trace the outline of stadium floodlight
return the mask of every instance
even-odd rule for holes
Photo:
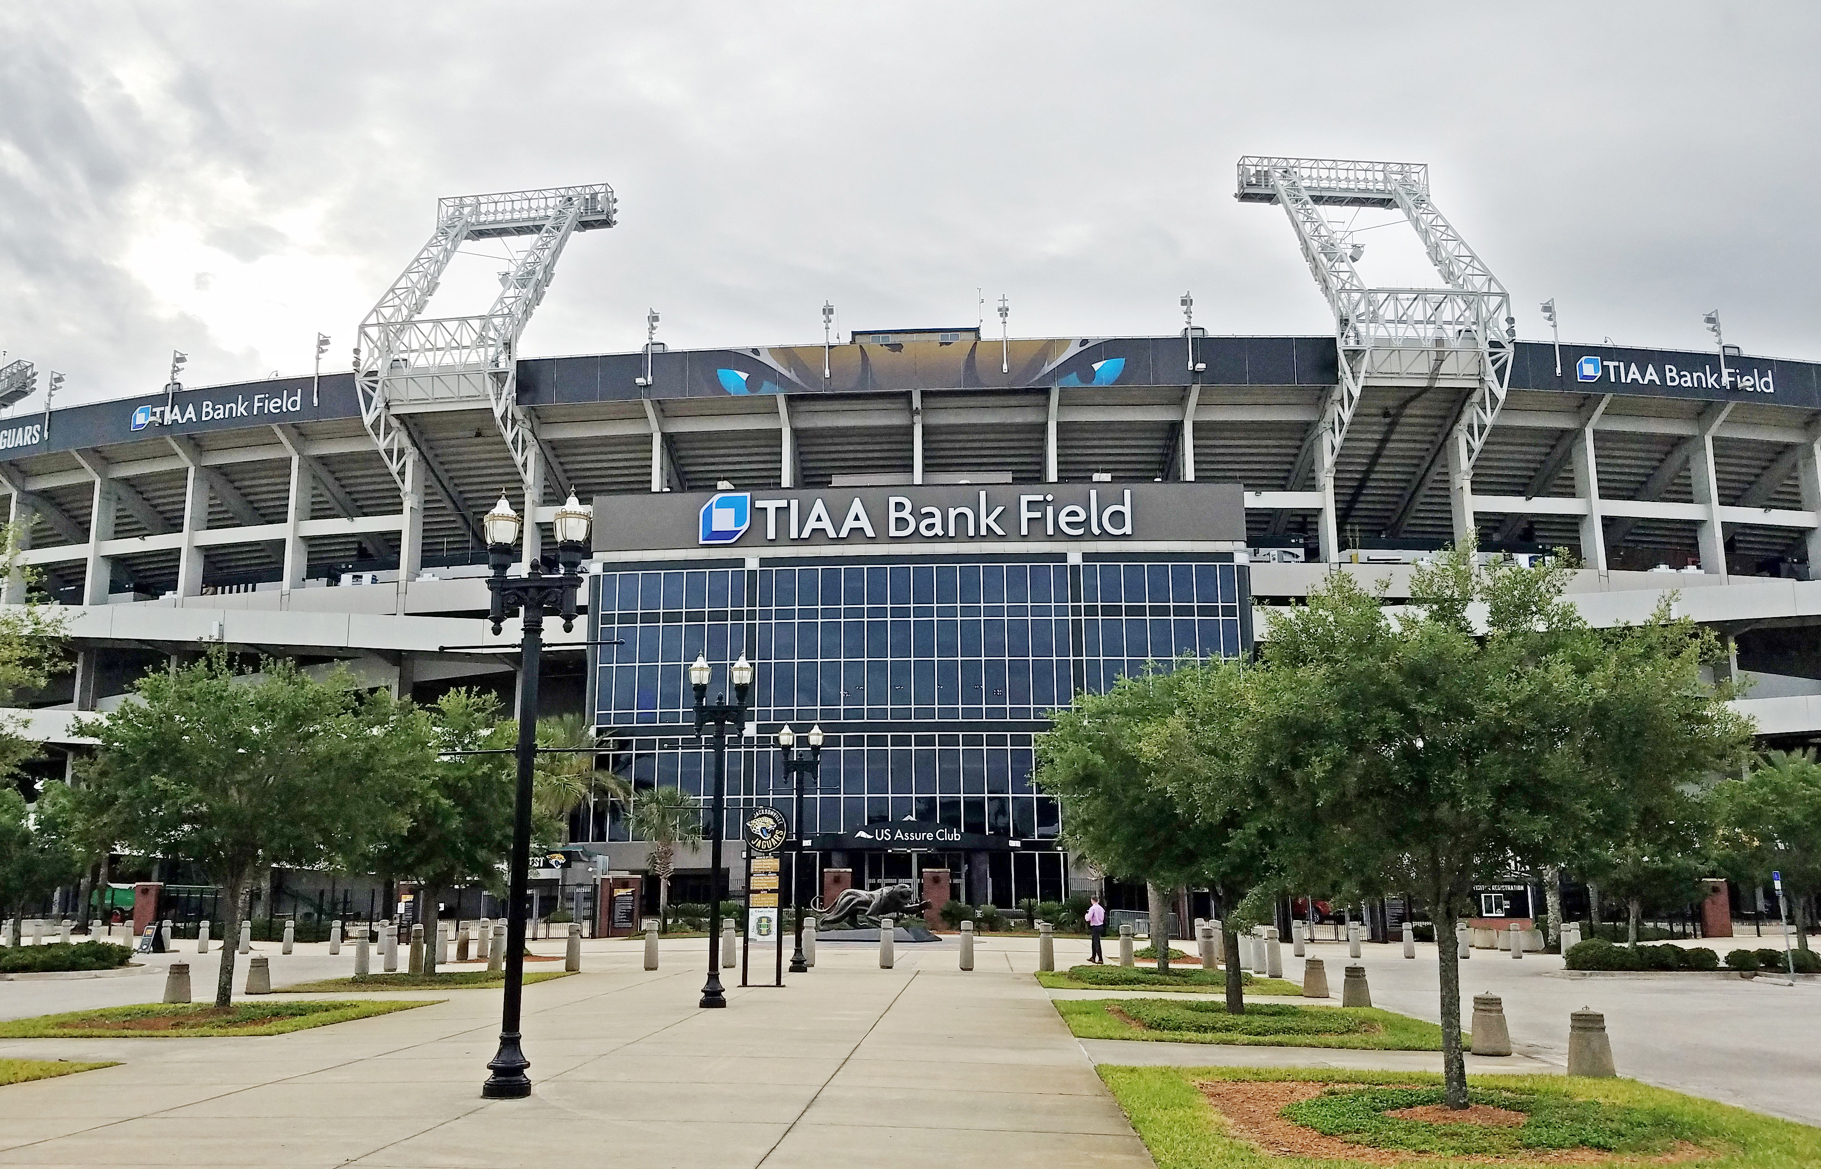
[[[1009,374],[1009,301],[1003,293],[999,300],[998,313],[1002,323],[1002,374]]]
[[[655,344],[655,332],[660,320],[660,316],[655,309],[649,309],[646,320],[648,332],[647,343],[645,347],[646,363],[645,374],[643,378],[635,378],[635,384],[641,387],[650,387],[653,383],[652,356]]]
[[[824,343],[824,368],[823,375],[825,382],[831,378],[830,364],[830,348],[832,341],[832,324],[835,312],[832,302],[825,301],[822,310],[825,336]]]
[[[0,407],[10,407],[30,395],[35,389],[37,376],[34,363],[20,358],[0,369]]]
[[[1551,327],[1554,347],[1555,363],[1555,374],[1558,379],[1561,375],[1561,361],[1556,309],[1554,300],[1552,298],[1540,304],[1540,311]]]
[[[179,379],[181,370],[187,362],[187,354],[173,350],[169,379],[165,388],[167,395],[167,411],[172,404],[174,393],[182,389]]]
[[[1193,301],[1192,292],[1185,291],[1179,300],[1185,319],[1185,327],[1184,334],[1187,346],[1187,368],[1191,374],[1205,371],[1205,363],[1198,362],[1195,347],[1195,331],[1193,323]]]
[[[321,362],[330,345],[331,338],[326,334],[318,333],[316,337],[315,350],[315,362],[313,376],[313,391],[312,402],[313,406],[319,405],[319,387]]]
[[[1721,383],[1724,388],[1729,382],[1729,373],[1726,366],[1727,347],[1724,341],[1719,311],[1716,309],[1704,314],[1702,318],[1704,324],[1714,336],[1720,353]]]

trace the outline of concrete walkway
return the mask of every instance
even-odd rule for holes
[[[527,987],[524,1043],[536,1088],[528,1101],[482,1101],[477,1094],[497,1038],[499,991],[450,992],[441,1006],[262,1039],[0,1040],[0,1057],[119,1059],[123,1066],[0,1089],[0,1164],[461,1167],[546,1166],[569,1145],[625,1166],[950,1168],[960,1161],[1011,1169],[1059,1165],[1149,1169],[1152,1161],[1053,1008],[1015,946],[1003,954],[984,944],[978,971],[960,974],[952,945],[900,946],[897,969],[880,971],[874,950],[822,947],[818,967],[781,990],[731,987],[726,1011],[698,1010],[703,942],[666,943],[663,971],[644,973],[636,944],[589,942],[586,974]],[[143,1002],[162,984],[152,973],[143,978],[0,986],[0,996],[29,985],[35,1003],[46,984],[82,999],[134,983]],[[316,975],[328,957],[298,954],[284,967],[274,957],[274,982]]]

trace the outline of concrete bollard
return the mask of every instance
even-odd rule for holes
[[[71,920],[66,918],[61,920],[59,926],[59,944],[70,945],[73,924]],[[168,931],[169,923],[165,923]],[[168,935],[167,937],[167,950],[168,948]]]
[[[245,993],[249,995],[260,995],[272,993],[268,957],[261,955],[250,958]]]
[[[816,951],[817,921],[813,916],[806,918],[804,925],[803,944],[806,966],[812,968],[816,967]]]
[[[734,918],[723,918],[721,929],[721,968],[732,969],[737,965],[737,934]]]
[[[1119,964],[1123,967],[1135,967],[1133,937],[1133,926],[1129,923],[1119,925]]]
[[[1416,956],[1414,928],[1413,924],[1409,922],[1404,922],[1402,928],[1403,958],[1413,960]]]
[[[895,964],[895,918],[891,915],[885,915],[880,918],[879,943],[879,964],[881,969],[892,969]]]
[[[367,932],[363,930],[357,936],[355,940],[355,977],[366,977],[370,975],[370,944]]]
[[[398,969],[397,926],[388,923],[384,928],[381,939],[382,957],[382,968],[385,973],[395,973]]]
[[[482,918],[477,922],[476,933],[476,940],[475,961],[490,962],[491,926],[488,919]]]
[[[102,932],[103,925],[99,919],[89,921],[88,932],[89,938],[92,940],[100,939],[104,936]]]
[[[192,999],[189,964],[185,962],[174,962],[167,968],[167,978],[162,1002],[167,1004],[190,1003]]]
[[[1348,923],[1347,928],[1348,954],[1350,958],[1357,959],[1361,957],[1361,935],[1360,926],[1356,923]]]
[[[1257,976],[1265,976],[1268,971],[1266,948],[1264,944],[1263,927],[1255,927],[1251,934],[1252,973]]]
[[[210,921],[204,919],[199,923],[197,953],[202,954],[208,953],[210,938]]]
[[[44,921],[35,918],[31,923],[30,937],[32,946],[43,945]]]
[[[281,947],[281,954],[288,955],[293,953],[295,941],[295,919],[287,919],[283,933]]]
[[[1464,960],[1471,958],[1471,946],[1468,926],[1463,922],[1457,922],[1455,929],[1457,948],[1457,957]]]
[[[1561,925],[1560,944],[1561,953],[1565,954],[1582,940],[1579,922],[1568,922]]]
[[[1264,941],[1266,973],[1269,978],[1283,978],[1281,946],[1278,930],[1274,927],[1266,927]]]
[[[344,926],[342,920],[334,919],[331,923],[328,940],[328,952],[331,956],[338,955],[340,951]]]
[[[455,949],[455,961],[460,964],[469,961],[471,946],[470,931],[465,927],[457,930]]]
[[[452,923],[439,921],[438,926],[436,946],[436,964],[440,967],[448,964],[450,956],[451,938],[453,927]]]
[[[659,970],[659,937],[658,924],[654,919],[645,921],[644,942],[643,969],[649,971]]]
[[[252,929],[250,920],[243,920],[241,924],[237,952],[242,955],[251,953]]]
[[[1511,1056],[1512,1044],[1500,997],[1492,994],[1474,995],[1471,1028],[1471,1053],[1476,1055],[1495,1056]]]
[[[1617,1076],[1603,1014],[1585,1007],[1580,1011],[1572,1013],[1567,1066],[1567,1074],[1571,1076],[1600,1077]]]
[[[1055,971],[1053,928],[1049,922],[1039,922],[1039,946],[1038,969],[1042,971]]]
[[[1218,919],[1211,919],[1208,924],[1212,934],[1214,952],[1217,963],[1224,962],[1224,931],[1223,922]]]
[[[579,972],[581,968],[581,923],[571,922],[565,952],[565,963],[564,968],[566,972]]]
[[[1205,972],[1217,969],[1218,961],[1214,946],[1212,926],[1204,924],[1197,930],[1197,940],[1201,967]]]
[[[425,935],[422,923],[414,923],[411,928],[408,956],[408,974],[421,976],[424,972]]]
[[[1301,996],[1310,998],[1329,999],[1331,995],[1323,960],[1316,958],[1306,958]]]
[[[1305,932],[1304,923],[1298,920],[1293,920],[1292,927],[1292,951],[1294,957],[1304,957],[1306,952]]]
[[[1512,959],[1522,959],[1524,947],[1524,942],[1519,923],[1511,922],[1508,932],[1509,938],[1509,947]]]
[[[1346,1007],[1369,1007],[1372,1003],[1364,965],[1350,964],[1345,969],[1341,1006]]]
[[[970,920],[965,920],[960,923],[960,937],[959,968],[963,971],[972,971],[974,967],[974,945],[975,937],[974,922]]]
[[[160,932],[164,949],[167,953],[171,951],[174,931],[172,920],[166,919],[160,923]],[[63,922],[63,941],[68,942],[68,922]]]
[[[489,944],[488,963],[487,970],[492,971],[503,971],[506,954],[506,926],[497,924],[493,926],[492,937]]]

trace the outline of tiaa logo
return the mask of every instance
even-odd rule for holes
[[[1582,382],[1591,382],[1598,381],[1602,373],[1602,361],[1599,356],[1589,355],[1580,358],[1577,367],[1577,379]]]
[[[131,417],[130,426],[132,431],[139,431],[144,429],[151,423],[153,409],[152,405],[141,405],[134,410]]]
[[[738,541],[750,525],[750,493],[720,493],[710,498],[701,508],[699,524],[699,543],[704,545],[729,544]]]

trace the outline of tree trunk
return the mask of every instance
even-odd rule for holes
[[[98,898],[97,899],[96,916],[102,921],[104,937],[110,936],[112,910],[111,903],[111,853],[104,851],[99,862],[97,885]]]
[[[1241,962],[1239,936],[1234,929],[1222,928],[1223,958],[1225,966],[1225,996],[1227,1012],[1237,1016],[1245,1013],[1243,991],[1245,973]]]
[[[7,946],[15,950],[21,946],[22,920],[24,903],[22,899],[20,903],[11,913],[8,928]]]
[[[425,934],[423,973],[433,977],[436,973],[436,960],[437,942],[440,919],[438,899],[439,887],[426,882],[419,890],[419,895],[423,900],[422,916]]]
[[[1454,942],[1455,913],[1452,898],[1437,898],[1438,911],[1435,916],[1440,981],[1440,1024],[1442,1032],[1445,1102],[1449,1108],[1459,1110],[1468,1107],[1468,1100],[1460,1020],[1461,1008],[1458,949]]]
[[[651,859],[653,870],[659,881],[660,932],[667,934],[669,921],[668,914],[668,895],[673,866],[669,847],[661,844],[653,850]]]
[[[1590,912],[1591,924],[1594,928],[1594,936],[1598,936],[1598,928],[1602,923],[1600,892],[1598,884],[1590,881],[1588,887],[1590,902]]]
[[[1171,939],[1168,928],[1169,900],[1167,892],[1155,884],[1147,882],[1148,909],[1150,920],[1150,937],[1156,956],[1156,968],[1161,974],[1169,971],[1169,955]]]
[[[91,865],[84,872],[80,881],[77,899],[78,910],[74,915],[78,920],[78,924],[85,927],[90,918],[91,894],[96,866]]]
[[[217,1009],[225,1009],[231,1006],[241,922],[247,915],[251,889],[251,874],[242,873],[236,875],[225,888],[226,919],[223,923],[221,951],[215,1005]]]
[[[1629,944],[1634,947],[1638,944],[1641,920],[1641,898],[1635,896],[1628,898],[1628,918],[1627,931]]]
[[[1545,887],[1546,910],[1549,916],[1547,944],[1559,946],[1563,922],[1563,911],[1561,893],[1561,866],[1550,865],[1543,868]]]
[[[1792,923],[1795,933],[1797,948],[1806,951],[1810,949],[1808,930],[1807,897],[1792,890],[1790,898],[1792,913]]]

